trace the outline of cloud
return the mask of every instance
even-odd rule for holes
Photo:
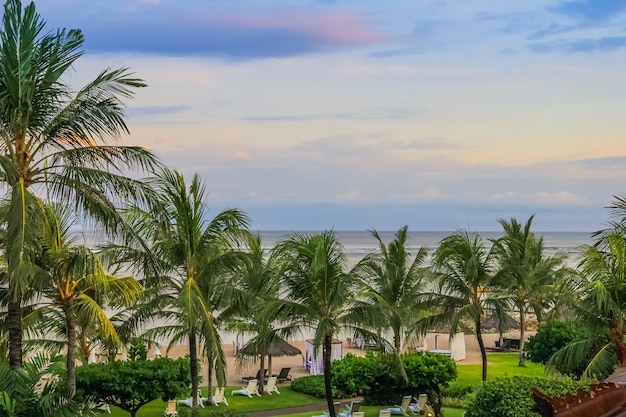
[[[251,6],[244,9],[214,2],[202,4],[197,2],[187,5],[182,2],[173,7],[159,2],[144,1],[129,6],[111,7],[104,10],[104,6],[82,6],[75,16],[66,16],[63,26],[68,26],[68,21],[74,20],[76,26],[84,28],[86,49],[91,53],[113,53],[126,52],[172,56],[197,56],[230,59],[250,59],[293,56],[323,52],[331,52],[352,48],[378,44],[388,40],[389,36],[376,30],[357,12],[336,9],[268,7]],[[93,15],[98,15],[99,19],[93,19]]]
[[[535,52],[544,53],[548,53],[561,51],[567,53],[608,52],[621,49],[626,47],[626,36],[617,36],[615,37],[607,37],[592,39],[562,40],[555,41],[534,43],[530,45],[530,49]]]
[[[555,6],[551,6],[547,7],[547,11],[573,19],[580,25],[585,25],[601,23],[618,18],[626,9],[626,3],[622,0],[577,0],[573,1],[564,1]]]
[[[413,119],[423,115],[424,110],[420,109],[406,108],[397,107],[395,108],[365,109],[360,111],[348,112],[322,113],[293,115],[252,116],[244,117],[242,120],[258,123],[281,121],[291,122],[302,121],[325,120],[378,120],[401,119]]]
[[[172,105],[168,106],[154,106],[132,107],[126,110],[126,114],[131,117],[140,117],[160,115],[169,114],[174,114],[181,113],[189,109],[189,107],[185,105]]]

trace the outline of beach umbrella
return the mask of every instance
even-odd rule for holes
[[[501,320],[498,316],[496,312],[493,312],[491,316],[482,322],[481,323],[481,329],[496,329],[500,330],[505,329],[519,329],[519,325],[516,320],[506,313],[503,318],[504,322],[501,326]]]
[[[274,338],[267,348],[265,354],[269,356],[293,356],[302,354],[301,350],[282,339]],[[238,351],[238,355],[247,356],[257,356],[263,352],[260,352],[257,344],[252,340],[245,345]]]

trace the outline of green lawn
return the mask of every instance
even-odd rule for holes
[[[228,388],[226,392],[229,407],[243,413],[266,410],[281,409],[314,404],[323,404],[324,400],[295,392],[288,386],[278,386],[282,394],[250,398],[243,396],[230,396],[231,389],[239,389],[240,386]],[[543,376],[543,366],[527,361],[524,368],[518,366],[518,353],[488,353],[488,379],[506,376],[522,375],[539,377]],[[472,383],[478,387],[481,383],[482,365],[459,365],[457,382]],[[165,408],[164,402],[160,400],[155,400],[141,408],[138,413],[137,417],[161,417]],[[360,409],[365,412],[365,417],[377,417],[379,410],[386,407],[364,407]],[[445,417],[461,417],[465,411],[460,409],[444,408]],[[113,406],[111,417],[128,417],[129,414]],[[323,412],[307,413],[284,415],[284,417],[310,417]],[[200,415],[208,415],[212,409],[217,411],[218,407],[208,407],[201,410]],[[203,390],[203,396],[206,396],[206,386]],[[179,405],[179,409],[186,406]],[[221,404],[218,408],[225,408]]]

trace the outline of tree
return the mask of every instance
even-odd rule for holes
[[[39,246],[38,240],[44,212],[35,191],[44,189],[54,199],[73,204],[84,214],[89,216],[109,231],[119,230],[121,224],[113,202],[138,198],[146,191],[139,182],[123,175],[123,169],[146,168],[157,164],[153,155],[143,148],[111,145],[112,141],[128,131],[124,118],[124,100],[133,96],[133,89],[145,85],[140,79],[132,77],[127,69],[105,70],[83,88],[75,92],[63,80],[82,54],[83,36],[79,29],[44,32],[45,23],[31,3],[23,9],[20,0],[10,0],[5,3],[0,38],[0,178],[6,189],[7,208],[0,220],[6,227],[6,236],[2,243],[7,266],[3,284],[7,287],[7,318],[10,344],[9,360],[12,370],[20,369],[22,362],[22,299],[37,271],[33,257]]]
[[[486,306],[499,309],[499,301],[494,295],[490,287],[493,275],[493,260],[494,255],[491,250],[486,249],[480,236],[465,230],[458,230],[457,232],[444,238],[440,243],[433,255],[433,267],[438,280],[437,290],[431,294],[430,301],[434,310],[430,315],[419,321],[416,330],[421,333],[435,326],[449,323],[451,336],[455,334],[464,319],[469,319],[473,326],[481,353],[482,363],[482,381],[487,379],[487,362],[485,346],[482,337],[481,320]]]
[[[96,400],[115,405],[130,413],[131,417],[135,417],[139,409],[144,405],[158,398],[167,401],[182,395],[187,391],[190,382],[189,365],[189,358],[181,358],[174,360],[167,358],[158,358],[149,361],[144,360],[116,361],[86,365],[77,368],[77,385],[78,389],[84,397],[88,396]]]
[[[82,324],[96,329],[103,339],[108,339],[116,344],[120,343],[113,325],[107,315],[105,308],[114,309],[130,306],[141,295],[141,285],[132,277],[118,277],[108,274],[97,253],[80,241],[78,235],[71,230],[78,223],[68,207],[55,204],[45,205],[46,220],[43,232],[42,251],[40,259],[41,268],[45,273],[43,285],[39,292],[44,298],[43,306],[39,313],[44,317],[40,329],[44,334],[50,331],[60,331],[67,348],[66,367],[67,375],[66,379],[68,391],[72,396],[75,391],[75,354],[78,338],[78,331]],[[48,327],[55,316],[50,310],[55,309],[61,313],[63,320],[62,326]]]
[[[119,249],[118,259],[129,261],[129,265],[143,271],[145,275],[144,285],[150,299],[129,322],[136,323],[151,316],[170,324],[149,330],[145,336],[157,338],[164,336],[171,337],[170,345],[185,339],[189,345],[192,405],[197,408],[197,392],[199,384],[198,353],[198,344],[203,340],[210,367],[215,365],[218,382],[223,384],[225,380],[225,359],[218,330],[217,309],[223,307],[225,295],[234,288],[231,284],[235,270],[241,261],[242,253],[235,250],[238,241],[247,233],[248,216],[240,210],[226,209],[207,222],[206,191],[200,177],[196,174],[188,186],[180,172],[164,168],[151,180],[157,195],[156,208],[147,211],[138,206],[132,208],[125,214],[136,236],[141,237],[140,244]]]
[[[94,414],[83,408],[83,404],[68,396],[64,384],[63,377],[65,373],[63,357],[59,356],[49,358],[40,355],[34,358],[17,371],[12,371],[5,359],[0,362],[0,415],[8,417],[19,417],[23,416],[36,417],[48,417],[84,415],[89,416]]]
[[[367,315],[377,317],[382,321],[382,330],[391,330],[393,339],[392,344],[395,352],[399,355],[406,337],[407,330],[413,327],[419,316],[418,303],[425,290],[425,279],[428,269],[423,266],[427,256],[427,250],[423,247],[418,249],[417,253],[413,256],[407,247],[408,239],[408,227],[404,226],[397,232],[393,241],[386,246],[376,230],[372,230],[371,234],[378,242],[379,252],[375,252],[368,255],[355,266],[353,270],[355,274],[363,279],[363,289],[362,296],[365,300],[366,305],[364,309],[370,310]]]
[[[610,233],[603,234],[594,246],[584,246],[583,251],[583,259],[579,267],[582,275],[587,279],[587,284],[581,294],[578,312],[579,316],[591,334],[588,338],[571,343],[554,354],[548,365],[568,369],[572,369],[591,352],[596,352],[586,367],[583,376],[602,379],[611,374],[616,366],[626,367],[626,345],[624,341],[626,336],[626,230],[619,228]],[[602,342],[605,338],[609,340],[601,344],[598,350],[597,343]]]
[[[282,329],[287,333],[303,328],[313,328],[315,354],[322,348],[326,397],[330,417],[336,417],[333,405],[331,378],[331,350],[333,338],[340,329],[355,326],[360,320],[353,309],[355,302],[356,281],[352,275],[345,272],[346,258],[342,245],[333,231],[327,231],[313,235],[294,233],[284,238],[276,244],[276,250],[281,259],[282,295],[284,299],[276,301],[272,306],[279,316],[288,320],[289,328]]]
[[[526,317],[533,311],[540,318],[544,307],[539,301],[542,295],[549,292],[549,287],[554,284],[557,269],[562,267],[562,256],[558,255],[549,257],[545,256],[543,238],[535,235],[531,230],[533,214],[523,226],[514,217],[509,221],[499,219],[504,231],[504,236],[494,242],[494,251],[499,262],[499,269],[495,276],[495,280],[519,313],[520,325],[520,347],[519,366],[525,366],[525,354],[524,350]]]

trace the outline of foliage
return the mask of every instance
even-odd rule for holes
[[[466,413],[466,417],[489,417],[493,416],[506,417],[539,417],[538,413],[534,411],[536,406],[531,390],[535,389],[548,396],[563,396],[567,393],[574,393],[580,388],[588,388],[588,384],[568,378],[558,379],[534,378],[516,376],[508,378],[499,378],[485,382],[476,395],[475,401]]]
[[[110,363],[98,363],[76,368],[77,389],[82,395],[91,397],[115,405],[128,412],[134,417],[138,409],[142,406],[159,397],[164,401],[175,398],[188,392],[188,387],[191,381],[189,371],[189,357],[174,360],[167,358],[159,358],[148,361],[114,361]]]
[[[12,372],[7,361],[0,361],[0,417],[53,417],[75,416],[81,412],[82,404],[68,397],[66,393],[64,377],[65,373],[63,365],[64,358],[60,356],[54,357],[50,360],[43,356],[38,356],[26,363],[16,372]],[[86,410],[82,410],[83,415],[92,415]]]
[[[392,369],[401,365],[396,362],[398,357],[394,355],[389,355],[369,353],[364,357],[357,357],[349,354],[343,359],[333,362],[333,384],[337,392],[343,396],[353,397],[359,395],[364,395],[364,404],[371,405],[383,405],[397,402],[400,395],[412,395],[423,392],[428,393],[430,401],[436,411],[441,408],[442,389],[457,377],[456,364],[449,357],[426,351],[408,354],[401,354],[399,358],[407,376],[406,382]]]
[[[308,376],[305,376],[294,379],[291,384],[293,391],[305,394],[311,395],[317,398],[325,398],[325,388],[324,379],[323,375],[312,375]],[[341,394],[337,393],[335,396],[335,391],[333,391],[333,397],[338,398],[342,398]]]
[[[572,342],[583,340],[588,336],[587,330],[581,322],[577,321],[564,322],[559,320],[549,320],[540,327],[535,335],[530,337],[525,349],[527,352],[531,361],[538,363],[546,364],[555,353]],[[597,351],[591,350],[587,356],[575,368],[568,368],[563,364],[559,364],[556,369],[561,373],[580,377],[586,365]]]
[[[202,410],[202,412],[198,409],[183,407],[177,409],[179,417],[193,417],[201,415],[203,417],[247,417],[247,414],[239,412],[235,410],[230,408],[208,409]]]
[[[147,360],[148,350],[145,343],[142,339],[138,338],[132,338],[130,344],[128,352],[128,356],[129,360],[133,361],[140,360]]]

